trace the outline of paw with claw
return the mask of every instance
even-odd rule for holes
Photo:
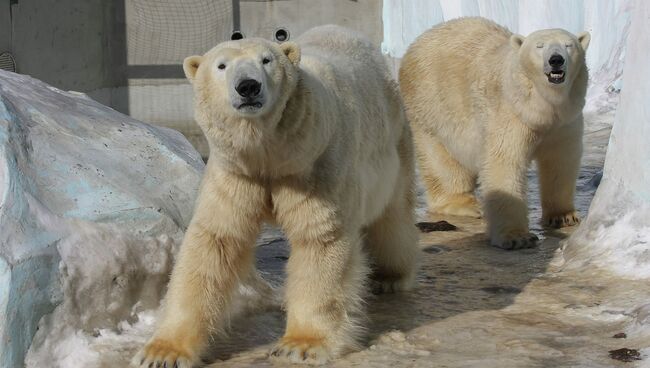
[[[321,365],[327,363],[330,359],[330,354],[322,339],[318,338],[302,337],[285,337],[270,351],[270,359],[288,363],[314,365]]]
[[[580,219],[575,211],[571,211],[566,213],[557,215],[545,216],[543,220],[544,225],[548,227],[555,228],[560,228],[572,226],[576,225],[580,223]]]
[[[145,368],[192,368],[196,359],[187,351],[173,342],[159,339],[154,339],[135,355],[131,362],[132,367]]]
[[[501,236],[496,237],[496,239],[491,240],[491,245],[506,250],[516,250],[521,249],[532,248],[536,246],[539,240],[539,238],[534,234],[526,232],[520,233],[511,233]]]

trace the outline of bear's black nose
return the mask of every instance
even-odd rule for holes
[[[235,89],[238,92],[240,96],[248,98],[256,97],[260,93],[261,89],[261,83],[253,79],[245,79],[238,84]]]
[[[553,67],[559,67],[565,64],[565,60],[561,55],[557,54],[553,54],[550,58],[549,60],[549,64]]]

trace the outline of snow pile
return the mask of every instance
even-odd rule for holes
[[[526,35],[538,29],[551,28],[563,28],[575,34],[587,30],[593,35],[587,54],[587,63],[591,73],[591,88],[588,98],[588,107],[605,108],[611,105],[609,95],[604,92],[616,92],[621,89],[620,79],[625,53],[625,44],[630,22],[630,0],[613,1],[609,0],[584,1],[580,0],[443,0],[384,0],[383,14],[384,38],[382,45],[383,52],[394,58],[401,58],[410,44],[420,33],[441,22],[464,16],[481,16],[492,20],[519,34]]]
[[[100,366],[95,364],[97,352],[90,348],[92,338],[105,335],[117,327],[128,325],[127,321],[138,321],[137,312],[157,307],[164,293],[178,243],[165,234],[156,237],[146,236],[136,236],[113,225],[100,224],[79,220],[63,220],[35,207],[38,219],[47,230],[60,232],[63,238],[56,245],[61,261],[58,269],[63,298],[62,303],[50,314],[43,317],[40,322],[26,361],[26,366],[31,367],[47,366],[74,367],[70,362],[75,361],[81,367]]]
[[[180,133],[143,124],[95,102],[80,94],[63,92],[26,76],[0,71],[0,340],[0,367],[22,367],[28,347],[38,366],[70,366],[60,352],[66,350],[65,343],[84,356],[93,354],[74,342],[96,334],[102,329],[113,329],[123,320],[135,320],[138,310],[157,307],[167,282],[173,258],[192,213],[192,208],[203,167],[200,157]]]
[[[650,111],[648,104],[650,97],[650,35],[646,29],[650,18],[650,5],[645,1],[637,1],[628,40],[623,80],[625,87],[622,91],[620,100],[606,158],[603,178],[590,208],[588,217],[573,236],[569,240],[564,251],[565,267],[600,266],[625,278],[650,278]]]

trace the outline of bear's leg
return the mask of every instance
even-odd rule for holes
[[[163,308],[163,313],[153,337],[133,359],[132,364],[139,367],[168,367],[189,368],[200,361],[200,355],[206,347],[211,333],[219,330],[227,315],[231,297],[237,285],[238,280],[247,279],[252,271],[254,256],[254,241],[260,227],[262,211],[265,205],[265,192],[263,188],[251,182],[227,175],[217,175],[207,171],[192,220],[187,231],[173,270]]]
[[[373,288],[376,292],[395,292],[409,289],[414,285],[420,251],[418,245],[418,232],[415,226],[415,215],[414,211],[415,203],[415,181],[413,148],[411,134],[407,129],[398,148],[398,155],[400,159],[400,168],[392,200],[386,207],[382,215],[373,223],[368,226],[365,233],[365,240],[366,248],[372,260],[373,266],[372,274]]]
[[[543,213],[542,218],[543,225],[558,228],[576,225],[580,221],[574,206],[574,197],[582,153],[582,121],[570,124],[546,138],[548,144],[541,144],[536,156],[540,181],[541,200]]]
[[[273,197],[278,222],[282,225],[291,245],[291,254],[287,265],[286,298],[287,320],[285,334],[272,350],[270,354],[271,358],[295,363],[310,364],[322,364],[355,347],[359,331],[355,316],[361,312],[361,295],[367,271],[367,266],[361,249],[360,228],[350,228],[350,223],[338,218],[338,211],[314,196],[308,195],[301,198],[294,191],[291,205],[286,206],[285,197]]]
[[[476,185],[476,176],[460,164],[435,137],[416,137],[418,152],[418,159],[421,177],[426,188],[429,208],[432,213],[480,218],[482,214],[474,193]]]
[[[372,275],[374,292],[396,292],[410,289],[414,285],[419,253],[417,229],[414,225],[414,218],[412,206],[406,203],[407,199],[401,199],[389,204],[380,218],[367,228],[365,241],[373,266]]]
[[[534,147],[535,134],[522,124],[513,124],[509,130],[494,132],[487,137],[486,144],[486,160],[480,176],[481,187],[484,201],[484,211],[488,225],[488,231],[491,245],[508,250],[535,247],[538,237],[528,231],[528,213],[526,192],[527,188],[526,172],[528,167],[531,147]]]

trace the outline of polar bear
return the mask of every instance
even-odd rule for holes
[[[527,248],[535,245],[537,237],[529,232],[526,199],[526,173],[531,160],[536,160],[539,173],[544,223],[553,227],[571,226],[579,222],[573,203],[575,188],[582,151],[583,109],[588,76],[584,58],[591,36],[585,32],[575,36],[561,29],[540,30],[524,38],[484,18],[462,18],[438,25],[418,37],[404,55],[399,73],[400,87],[413,132],[421,176],[425,184],[431,211],[445,214],[482,217],[473,191],[479,181],[491,244],[505,249]]]
[[[306,32],[298,41],[279,44],[260,39],[246,39],[221,43],[202,56],[186,57],[183,68],[194,88],[196,117],[210,144],[210,155],[193,215],[172,274],[162,316],[153,337],[133,359],[135,366],[191,367],[208,345],[210,335],[225,325],[234,287],[254,269],[255,240],[263,220],[280,225],[289,239],[291,253],[287,266],[286,297],[287,322],[285,334],[271,352],[271,358],[297,363],[320,364],[353,348],[360,331],[358,320],[366,275],[371,274],[375,285],[388,292],[408,289],[414,282],[419,251],[414,216],[415,159],[412,138],[397,86],[377,49],[370,42],[343,28],[325,25]]]

